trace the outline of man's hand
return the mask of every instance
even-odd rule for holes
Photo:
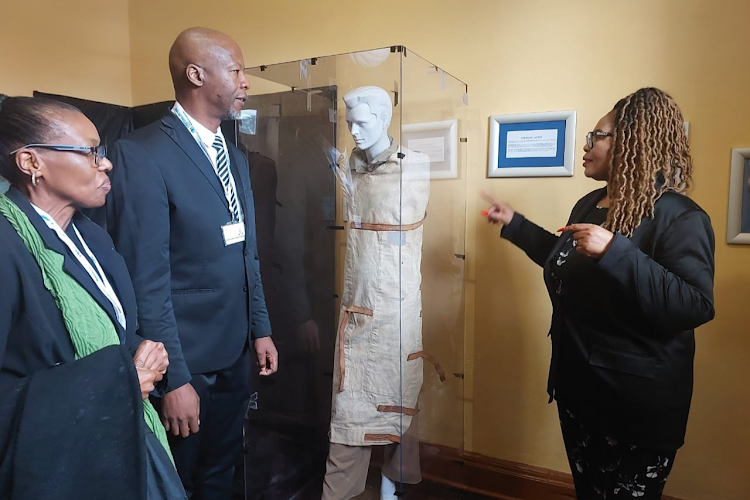
[[[184,438],[188,437],[191,433],[198,433],[200,425],[200,399],[196,392],[190,383],[186,384],[165,394],[162,399],[162,422],[167,432],[171,431],[174,436],[180,435]]]
[[[320,350],[319,328],[316,322],[312,319],[300,324],[297,328],[298,339],[302,346],[303,350],[308,351],[316,352]]]
[[[574,244],[577,252],[592,258],[599,259],[603,257],[609,248],[614,238],[614,234],[598,225],[592,224],[572,224],[564,228],[564,231],[573,231]]]
[[[278,368],[278,353],[271,337],[265,337],[254,340],[254,345],[260,369],[259,375],[263,376],[269,376],[276,372]]]
[[[157,371],[143,368],[136,368],[142,397],[144,401],[154,389],[155,383],[159,382],[163,378],[163,374]]]
[[[138,347],[134,356],[134,363],[136,368],[140,368],[157,371],[163,375],[166,371],[169,364],[168,357],[168,353],[161,342],[154,342],[149,340],[145,340]]]

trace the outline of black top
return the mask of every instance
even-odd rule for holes
[[[510,224],[502,230],[502,236],[516,244],[544,269],[544,276],[553,307],[553,315],[550,333],[553,344],[548,393],[583,419],[591,427],[610,436],[654,449],[677,449],[683,444],[693,386],[694,329],[713,318],[714,235],[708,215],[686,196],[668,192],[656,202],[654,217],[644,219],[631,238],[616,234],[606,254],[599,260],[582,256],[573,250],[570,232],[557,237],[516,214]],[[602,188],[582,198],[573,209],[568,223],[603,223],[607,211],[595,208],[606,192]]]

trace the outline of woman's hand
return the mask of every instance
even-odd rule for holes
[[[136,368],[142,397],[144,401],[154,389],[156,383],[162,380],[163,374],[157,371],[141,368]]]
[[[154,342],[149,340],[145,340],[138,347],[134,356],[134,363],[136,367],[156,371],[163,375],[166,371],[169,364],[168,354],[164,346],[161,342]]]
[[[605,255],[611,244],[614,238],[614,234],[598,225],[592,224],[572,224],[564,228],[564,231],[572,231],[574,243],[577,252],[592,258],[599,259]]]
[[[487,210],[482,212],[486,216],[489,223],[494,224],[500,224],[504,226],[508,225],[511,221],[515,213],[512,207],[507,203],[496,199],[490,196],[483,191],[481,191],[481,197],[491,205]]]

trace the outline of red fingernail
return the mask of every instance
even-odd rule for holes
[[[489,215],[489,211],[487,210],[482,210],[481,213],[483,216],[487,216]]]
[[[557,232],[563,232],[565,231],[565,227],[558,229]]]

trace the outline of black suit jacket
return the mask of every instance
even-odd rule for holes
[[[708,215],[686,196],[667,192],[656,202],[654,217],[644,219],[631,238],[616,234],[606,254],[599,261],[585,258],[564,278],[565,293],[558,293],[560,282],[552,274],[551,265],[571,235],[566,233],[558,237],[533,224],[517,213],[501,235],[521,248],[542,268],[553,306],[553,317],[550,331],[553,347],[548,389],[549,394],[600,431],[652,448],[677,449],[683,444],[693,387],[694,329],[713,319],[714,235]],[[601,188],[578,201],[571,214],[569,223],[583,222],[606,193]]]
[[[104,490],[114,499],[144,498],[146,485],[145,472],[144,425],[139,385],[131,357],[141,340],[134,335],[136,324],[135,298],[124,260],[116,253],[107,232],[80,214],[74,216],[73,221],[100,264],[121,301],[127,320],[127,331],[119,326],[112,306],[80,264],[35,211],[23,194],[12,186],[7,194],[28,217],[48,247],[64,256],[64,270],[86,289],[111,318],[121,340],[121,345],[108,347],[77,361],[61,312],[44,284],[39,266],[7,219],[0,215],[0,370],[0,498],[28,499],[47,498],[99,498]]]
[[[221,227],[230,221],[228,206],[222,186],[210,162],[182,122],[170,111],[162,119],[136,131],[117,142],[113,154],[112,188],[107,201],[107,226],[117,249],[124,257],[133,280],[138,304],[139,334],[148,339],[163,342],[169,353],[170,365],[167,374],[169,391],[191,381],[191,373],[206,373],[229,367],[238,359],[248,341],[270,335],[271,331],[262,288],[256,244],[254,210],[247,161],[232,144],[228,144],[229,156],[246,227],[246,242],[224,247]]]
[[[72,361],[74,357],[74,350],[60,311],[53,298],[44,286],[38,265],[8,221],[0,215],[0,236],[2,256],[0,260],[0,292],[3,298],[0,302],[0,355],[4,352],[3,373],[10,373],[25,377],[41,367],[45,368]],[[137,326],[136,313],[136,303],[130,278],[122,257],[117,253],[107,232],[80,213],[75,215],[72,220],[99,262],[118,296],[126,316],[127,331],[123,330],[116,318],[114,309],[109,301],[101,292],[82,266],[69,252],[66,246],[38,215],[25,196],[12,185],[6,194],[27,216],[42,237],[47,247],[64,256],[64,270],[82,285],[112,319],[122,343],[128,344],[133,351],[143,339],[135,335]],[[68,231],[74,242],[76,238],[70,225]]]

